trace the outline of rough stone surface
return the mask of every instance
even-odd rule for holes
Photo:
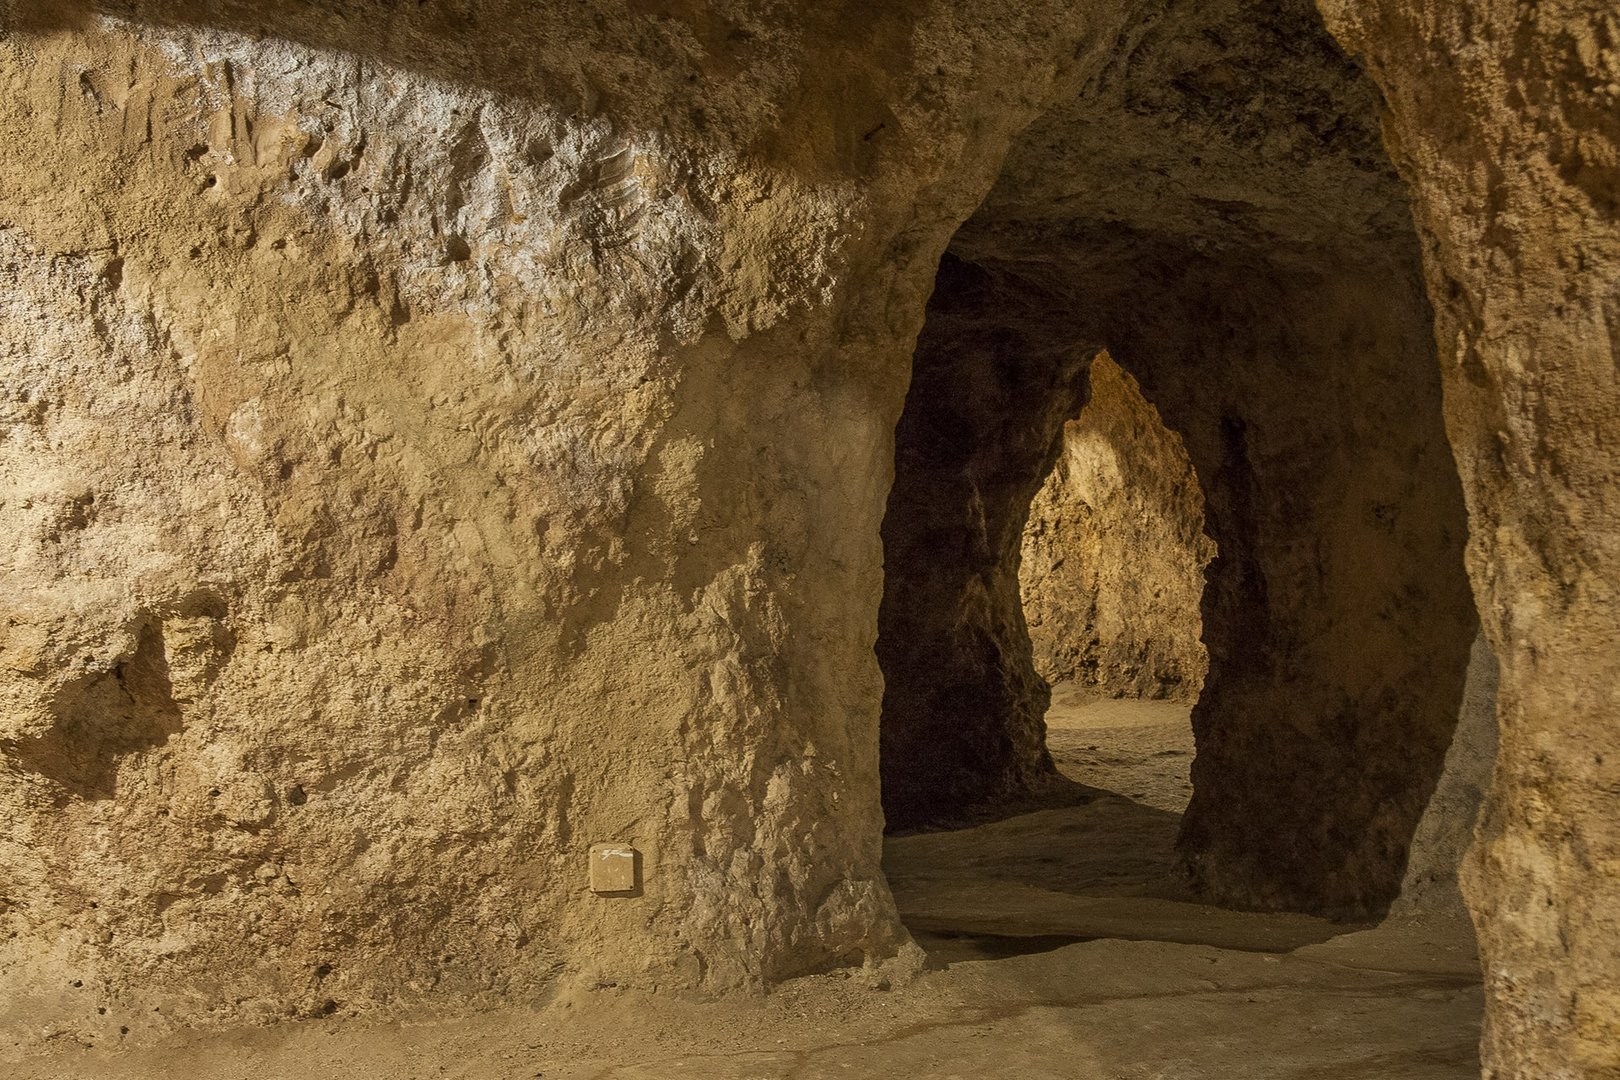
[[[153,2],[84,7],[44,1],[0,6],[0,137],[7,146],[0,224],[4,670],[0,768],[0,1015],[18,1038],[103,1038],[175,1023],[232,1023],[408,1004],[535,1000],[563,981],[725,990],[894,952],[904,938],[881,876],[877,769],[879,528],[910,349],[944,243],[988,187],[1005,146],[1075,59],[1081,27],[1060,41],[1040,4],[1012,15],[946,5],[456,3],[447,5]],[[587,850],[609,840],[643,852],[643,896],[599,899],[586,890]]]
[[[914,360],[912,382],[896,435],[896,474],[884,521],[885,577],[876,651],[885,676],[881,740],[883,803],[890,828],[951,822],[981,804],[1026,793],[1055,775],[1043,738],[1049,686],[1036,670],[1020,592],[1019,560],[1029,506],[1062,447],[1064,427],[1085,402],[1085,370],[1096,348],[1056,331],[1046,318],[1054,300],[948,256],[943,262]]]
[[[1553,0],[1532,4],[1439,0],[1322,1],[1329,23],[1384,91],[1386,140],[1412,191],[1445,375],[1447,426],[1467,491],[1471,523],[1469,563],[1484,629],[1500,662],[1500,750],[1476,849],[1465,866],[1464,889],[1479,928],[1487,985],[1485,1073],[1498,1078],[1620,1077],[1620,722],[1620,475],[1614,435],[1620,425],[1620,12],[1606,0]]]
[[[1160,263],[1161,301],[1111,335],[1114,352],[1132,364],[1173,428],[1182,432],[1205,489],[1208,531],[1219,548],[1204,596],[1203,625],[1211,666],[1193,718],[1198,741],[1193,798],[1183,825],[1182,848],[1194,883],[1225,902],[1354,915],[1378,912],[1397,895],[1411,837],[1440,773],[1455,723],[1476,622],[1461,565],[1465,529],[1456,474],[1444,441],[1428,320],[1413,268],[1400,262],[1339,264],[1326,252],[1321,267],[1277,266],[1231,274],[1207,266],[1188,274]]]
[[[18,1039],[98,1039],[118,1029],[542,996],[561,981],[724,990],[896,950],[901,933],[877,863],[880,535],[910,357],[942,252],[995,282],[1014,321],[1046,311],[1032,365],[1106,345],[1187,443],[1219,552],[1202,612],[1211,661],[1183,853],[1201,888],[1239,903],[1357,909],[1387,901],[1446,748],[1462,687],[1472,606],[1448,568],[1463,535],[1433,373],[1468,505],[1470,578],[1500,672],[1501,751],[1464,890],[1480,927],[1487,982],[1486,1072],[1498,1078],[1620,1077],[1620,470],[1613,446],[1620,423],[1620,17],[1609,0],[1319,0],[1349,63],[1300,0],[734,2],[9,0],[0,5],[0,518],[0,1015]],[[588,896],[580,862],[602,840],[643,851],[643,897]],[[1042,691],[1013,618],[985,606],[992,672],[1026,700]],[[954,534],[1005,537],[1040,475],[1000,481],[992,531],[946,509]],[[1026,709],[995,770],[1039,780],[1038,723]],[[998,575],[994,604],[1017,603],[1016,573]]]
[[[1061,454],[1031,506],[1021,548],[1020,587],[1037,672],[1050,683],[1069,682],[1116,697],[1161,698],[1191,703],[1197,698],[1207,666],[1200,617],[1205,568],[1216,552],[1204,531],[1203,495],[1180,437],[1166,429],[1156,409],[1143,398],[1137,382],[1104,353],[1090,367],[1090,397],[1080,416],[1065,426]]]
[[[1441,777],[1414,835],[1401,893],[1391,910],[1392,917],[1436,915],[1467,918],[1459,883],[1460,870],[1474,841],[1476,825],[1498,749],[1497,714],[1498,664],[1482,634],[1473,645],[1461,711]]]

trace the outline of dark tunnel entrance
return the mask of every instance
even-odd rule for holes
[[[1398,891],[1410,837],[1437,778],[1454,727],[1475,619],[1462,567],[1463,504],[1443,434],[1425,304],[1414,276],[1405,308],[1390,302],[1389,276],[1296,268],[1271,275],[1186,262],[1175,299],[1091,333],[1069,314],[1083,307],[1016,272],[950,257],[944,260],[897,438],[895,483],[884,528],[886,579],[877,647],[886,682],[881,738],[885,809],[891,831],[953,824],[1047,796],[1064,784],[1046,741],[1050,687],[1037,671],[1019,578],[1030,507],[1062,450],[1064,425],[1082,412],[1092,358],[1107,344],[1184,441],[1207,503],[1207,531],[1220,552],[1209,565],[1201,612],[1209,674],[1192,716],[1198,742],[1192,802],[1176,840],[1177,873],[1199,894],[1226,905],[1358,917],[1383,911]],[[1151,270],[1163,282],[1173,267],[1161,262]]]
[[[1461,561],[1467,518],[1443,423],[1433,323],[1406,194],[1378,139],[1375,92],[1327,38],[1309,4],[1208,3],[1146,27],[1132,56],[1036,121],[1012,150],[995,187],[945,255],[914,355],[912,385],[896,433],[896,472],[883,531],[886,576],[877,648],[886,683],[881,732],[883,802],[891,832],[957,823],[1062,786],[1043,727],[1051,691],[1037,672],[1019,585],[1020,549],[1031,504],[1061,449],[1063,426],[1082,411],[1089,362],[1105,348],[1182,439],[1203,491],[1209,536],[1217,547],[1200,605],[1209,672],[1191,717],[1197,741],[1192,800],[1175,838],[1175,874],[1194,894],[1226,906],[1360,917],[1383,912],[1398,892],[1411,836],[1438,778],[1455,723],[1477,619]]]

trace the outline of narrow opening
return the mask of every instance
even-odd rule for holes
[[[1205,574],[1216,547],[1204,530],[1204,499],[1182,437],[1168,429],[1138,383],[1104,350],[1077,377],[1087,388],[1079,414],[1059,426],[1055,452],[1028,509],[1019,540],[1016,582],[1034,670],[1051,690],[1041,743],[1054,772],[1027,792],[991,792],[984,802],[902,827],[889,843],[887,867],[913,930],[941,962],[1028,955],[1099,937],[1223,942],[1241,948],[1279,949],[1327,937],[1332,928],[1301,919],[1280,927],[1201,925],[1173,902],[1186,891],[1175,881],[1175,838],[1192,792],[1190,768],[1195,751],[1191,714],[1208,670],[1200,613]],[[1173,903],[1143,907],[1144,898]]]
[[[1046,720],[1046,747],[1062,777],[1180,817],[1192,795],[1190,764],[1195,750],[1191,714],[1207,673],[1208,657],[1202,638],[1201,605],[1206,569],[1216,550],[1204,529],[1204,502],[1198,478],[1181,437],[1169,429],[1133,378],[1105,352],[1090,364],[1090,397],[1079,417],[1064,425],[1060,452],[1031,505],[1022,540],[1019,585],[1036,671],[1052,688]]]

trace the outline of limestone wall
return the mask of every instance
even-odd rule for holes
[[[1620,467],[1617,463],[1620,245],[1620,28],[1610,0],[1319,0],[1342,56],[1304,0],[851,3],[294,0],[6,0],[0,17],[0,817],[0,1014],[11,1042],[331,1013],[537,1000],[566,982],[728,990],[897,950],[902,938],[879,869],[880,533],[910,361],[942,253],[993,263],[1069,343],[1110,346],[1188,444],[1220,549],[1203,610],[1212,671],[1229,689],[1202,713],[1189,865],[1212,893],[1268,904],[1364,907],[1386,896],[1450,733],[1472,607],[1445,568],[1462,537],[1450,453],[1462,470],[1473,594],[1501,670],[1501,753],[1463,889],[1481,929],[1487,979],[1486,1071],[1497,1077],[1612,1076],[1620,1069],[1620,816]],[[595,841],[636,844],[643,856],[640,893],[609,899],[588,892],[584,860]],[[1015,580],[976,609],[1015,629]],[[1312,592],[1325,567],[1377,588]],[[1011,681],[1026,683],[1027,655],[996,651]],[[1431,430],[1439,367],[1449,441]],[[989,488],[1002,525],[1022,488]]]
[[[1180,437],[1166,429],[1156,409],[1142,397],[1136,381],[1104,353],[1090,365],[1090,398],[1079,417],[1065,427],[1062,452],[1031,507],[1023,539],[1020,585],[1037,671],[1050,682],[1074,682],[1111,696],[1196,700],[1207,668],[1200,618],[1205,566],[1214,555],[1214,545],[1203,532],[1203,497]]]
[[[0,4],[0,361],[0,613],[0,1017],[14,1039],[142,1037],[166,1025],[536,1000],[567,983],[739,989],[825,965],[893,955],[903,938],[878,867],[877,668],[872,652],[881,570],[879,528],[910,352],[941,250],[991,182],[1007,141],[1070,68],[1105,49],[1037,3],[991,23],[958,5],[670,5],[141,2],[105,4]],[[642,853],[640,892],[610,899],[587,890],[588,850],[596,842],[632,843]]]

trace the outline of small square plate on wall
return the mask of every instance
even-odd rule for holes
[[[637,893],[640,887],[640,854],[633,846],[622,844],[599,844],[591,846],[589,860],[589,878],[590,888],[594,893],[606,895],[620,895]]]

